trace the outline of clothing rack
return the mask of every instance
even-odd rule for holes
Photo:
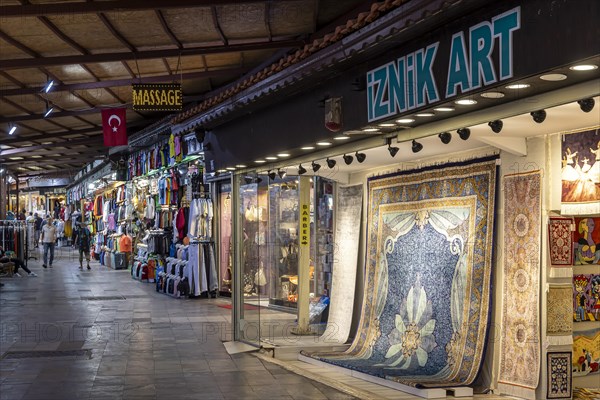
[[[27,256],[29,247],[28,246],[28,238],[27,225],[26,221],[16,220],[0,220],[0,242],[5,252],[13,252],[15,258],[23,260],[26,266],[28,258]]]

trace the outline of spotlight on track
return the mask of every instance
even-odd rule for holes
[[[327,158],[326,161],[328,168],[332,169],[333,168],[334,168],[336,164],[336,160],[334,159]]]
[[[300,164],[298,168],[298,174],[301,175],[305,174],[308,171]]]
[[[387,139],[388,151],[391,157],[396,157],[394,156],[398,153],[399,149],[400,148],[391,146],[392,138],[389,138]]]
[[[353,160],[354,159],[352,155],[343,154],[344,163],[345,161],[346,165],[348,165],[352,164]]]
[[[465,141],[469,139],[470,135],[470,129],[465,127],[466,128],[461,128],[457,130],[457,132],[460,138]]]
[[[276,179],[277,173],[274,171],[269,170],[268,172],[268,176],[271,181],[274,181]]]
[[[316,173],[321,167],[321,165],[313,161],[311,164],[312,170]]]
[[[413,153],[417,153],[421,151],[423,149],[423,145],[415,140],[413,138],[412,145],[412,149]]]
[[[452,136],[450,132],[443,132],[438,135],[439,138],[443,144],[448,144],[451,142]]]
[[[543,123],[546,118],[547,115],[545,110],[541,109],[543,110],[537,110],[530,113],[535,123]]]
[[[357,151],[356,150],[355,156],[358,162],[360,163],[364,162],[366,158],[366,154],[364,153],[360,153]]]
[[[502,120],[496,120],[488,122],[488,125],[492,130],[495,133],[500,133],[503,127],[503,123]]]
[[[278,169],[277,173],[280,178],[280,179],[284,179],[287,174],[286,170]]]
[[[587,99],[578,100],[577,103],[579,104],[580,108],[582,111],[587,113],[593,110],[593,109],[595,105],[595,100],[592,98],[585,98]]]
[[[250,184],[253,183],[254,179],[252,176],[244,176],[244,180],[246,184]]]

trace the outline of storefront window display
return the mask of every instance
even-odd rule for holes
[[[226,296],[230,296],[232,291],[233,265],[233,254],[232,231],[231,220],[232,216],[231,197],[231,183],[219,183],[217,187],[218,206],[217,209],[219,216],[219,223],[217,227],[219,238],[219,259],[220,293]]]

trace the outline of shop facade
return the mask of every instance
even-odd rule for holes
[[[476,384],[500,393],[529,398],[570,398],[573,387],[595,387],[600,354],[595,305],[599,304],[592,283],[598,279],[598,253],[590,248],[598,242],[596,226],[600,196],[598,141],[599,137],[600,54],[594,44],[600,33],[590,22],[556,30],[567,21],[588,21],[600,11],[594,2],[506,2],[501,5],[483,2],[476,6],[454,2],[432,9],[428,18],[417,7],[392,9],[318,54],[282,71],[265,83],[238,93],[218,109],[179,122],[173,130],[202,132],[206,167],[218,215],[217,241],[220,290],[232,292],[234,338],[257,346],[306,346],[305,360],[344,367],[433,394],[442,387],[470,387]],[[306,344],[305,336],[330,350],[351,342],[348,352],[320,353]],[[570,233],[556,240],[561,222]],[[577,181],[587,189],[575,196]]]

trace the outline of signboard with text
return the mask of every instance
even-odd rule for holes
[[[138,111],[181,111],[183,107],[182,93],[181,84],[134,84],[132,87],[133,110]]]

